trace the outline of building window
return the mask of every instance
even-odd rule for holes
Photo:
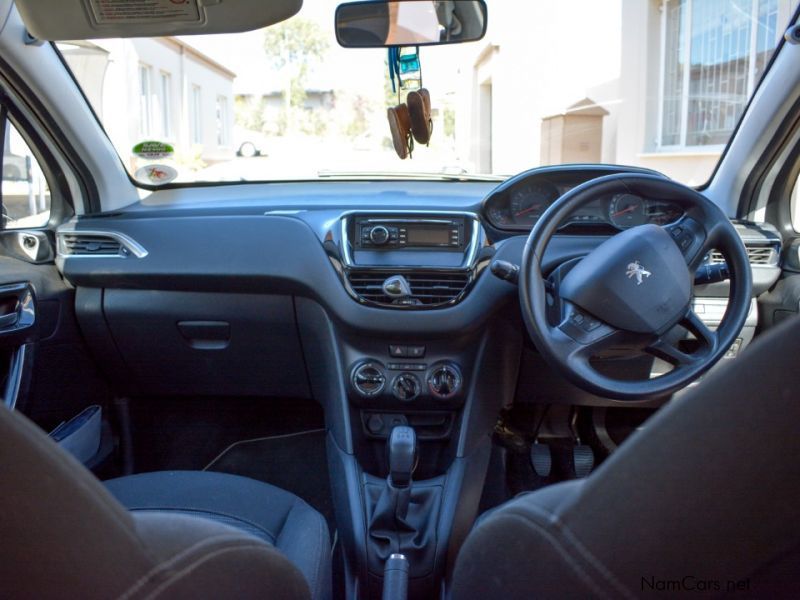
[[[160,77],[159,95],[160,99],[160,108],[161,134],[166,138],[171,135],[171,122],[172,110],[171,103],[171,75],[167,72],[161,72]]]
[[[144,65],[139,65],[139,109],[140,113],[139,130],[140,134],[145,135],[150,135],[152,126],[152,114],[151,81],[151,67]]]
[[[658,142],[661,148],[723,145],[727,142],[774,50],[777,40],[778,0],[662,0],[662,69]]]
[[[227,145],[229,141],[228,130],[228,114],[227,97],[218,95],[216,105],[217,137],[217,141],[218,145],[223,146]]]
[[[193,84],[191,92],[191,110],[190,114],[191,118],[191,139],[193,144],[202,144],[203,140],[202,123],[202,94],[201,87]]]

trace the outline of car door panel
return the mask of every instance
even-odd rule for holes
[[[99,375],[87,352],[75,318],[74,303],[74,291],[64,281],[53,264],[34,265],[8,256],[0,256],[0,320],[5,316],[15,324],[0,328],[0,347],[4,400],[47,429],[70,417],[90,404],[105,404],[109,396],[108,386]]]

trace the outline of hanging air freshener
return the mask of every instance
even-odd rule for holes
[[[398,101],[397,106],[389,108],[387,113],[394,147],[401,160],[411,156],[415,139],[418,143],[428,145],[432,132],[431,101],[429,91],[422,87],[422,71],[418,48],[393,48],[389,49],[388,62],[390,79],[393,91],[397,93]],[[406,102],[401,102],[401,91],[406,91]]]
[[[399,74],[401,78],[401,88],[405,90],[412,90],[419,89],[422,83],[421,66],[419,57],[418,48],[400,48],[398,54]]]

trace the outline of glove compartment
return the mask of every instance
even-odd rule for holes
[[[126,373],[124,378],[134,390],[147,395],[232,395],[309,397],[309,390],[291,296],[197,292],[108,289],[103,292],[102,315],[80,315],[83,323],[104,317]],[[93,343],[91,336],[87,335],[89,345]]]

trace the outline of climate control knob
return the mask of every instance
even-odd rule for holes
[[[451,363],[442,363],[433,367],[428,377],[427,382],[429,390],[434,397],[440,400],[447,400],[453,397],[460,391],[462,384],[462,378],[458,367]]]
[[[365,397],[372,397],[376,396],[382,392],[384,388],[386,379],[384,374],[379,365],[373,362],[366,362],[359,365],[353,369],[351,380],[353,386],[359,394]]]
[[[383,245],[388,242],[390,237],[390,233],[386,226],[379,225],[372,228],[369,233],[369,238],[372,243],[376,245]]]
[[[421,390],[421,385],[417,376],[412,373],[404,372],[397,376],[392,383],[392,392],[395,397],[400,400],[406,402],[413,400],[418,396]]]

